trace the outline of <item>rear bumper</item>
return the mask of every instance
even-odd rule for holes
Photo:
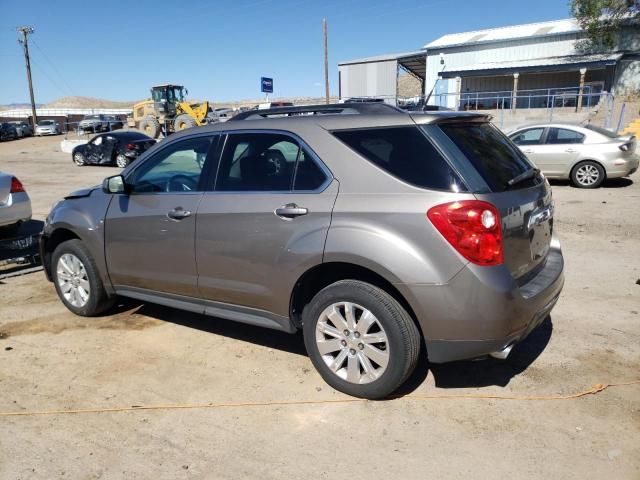
[[[493,353],[522,340],[547,317],[559,298],[564,282],[564,262],[559,242],[554,238],[544,266],[534,276],[519,286],[505,266],[491,267],[467,266],[446,285],[396,285],[406,297],[414,310],[424,334],[429,360],[435,363],[440,363],[477,357]]]
[[[30,219],[32,215],[32,210],[30,200],[26,192],[11,193],[10,195],[5,203],[0,203],[0,226],[5,226],[14,224],[20,221],[25,221]]]
[[[636,154],[629,156],[621,157],[606,163],[606,172],[607,178],[615,178],[624,177],[633,174],[638,168],[640,161],[640,157]]]

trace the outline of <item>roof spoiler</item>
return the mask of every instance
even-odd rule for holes
[[[256,109],[239,113],[228,121],[236,121],[252,119],[258,119],[274,117],[281,117],[311,115],[338,114],[405,114],[409,113],[387,103],[375,102],[357,102],[351,103],[314,105],[283,107],[277,107],[266,109]]]

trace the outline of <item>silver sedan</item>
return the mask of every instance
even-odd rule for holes
[[[13,234],[22,222],[30,220],[32,215],[31,201],[21,182],[13,175],[0,172],[0,236]]]
[[[548,178],[563,179],[570,179],[575,186],[583,188],[596,188],[607,178],[615,178],[628,176],[634,173],[638,168],[640,158],[636,153],[636,139],[632,136],[620,136],[607,130],[591,125],[580,126],[571,124],[539,124],[519,128],[508,135]]]

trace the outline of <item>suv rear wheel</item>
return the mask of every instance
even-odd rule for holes
[[[303,310],[303,328],[305,345],[310,359],[325,381],[334,388],[349,395],[371,399],[386,397],[398,388],[412,372],[417,362],[420,348],[420,334],[410,315],[391,295],[377,287],[361,281],[343,280],[330,285],[319,292]]]
[[[89,252],[80,240],[74,239],[63,242],[55,248],[52,257],[51,271],[57,294],[67,308],[75,314],[83,316],[95,316],[111,307],[116,299],[108,297],[98,273],[98,270]]]

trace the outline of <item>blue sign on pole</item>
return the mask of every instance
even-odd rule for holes
[[[266,93],[273,93],[273,79],[271,78],[265,77],[261,77],[261,92]]]

